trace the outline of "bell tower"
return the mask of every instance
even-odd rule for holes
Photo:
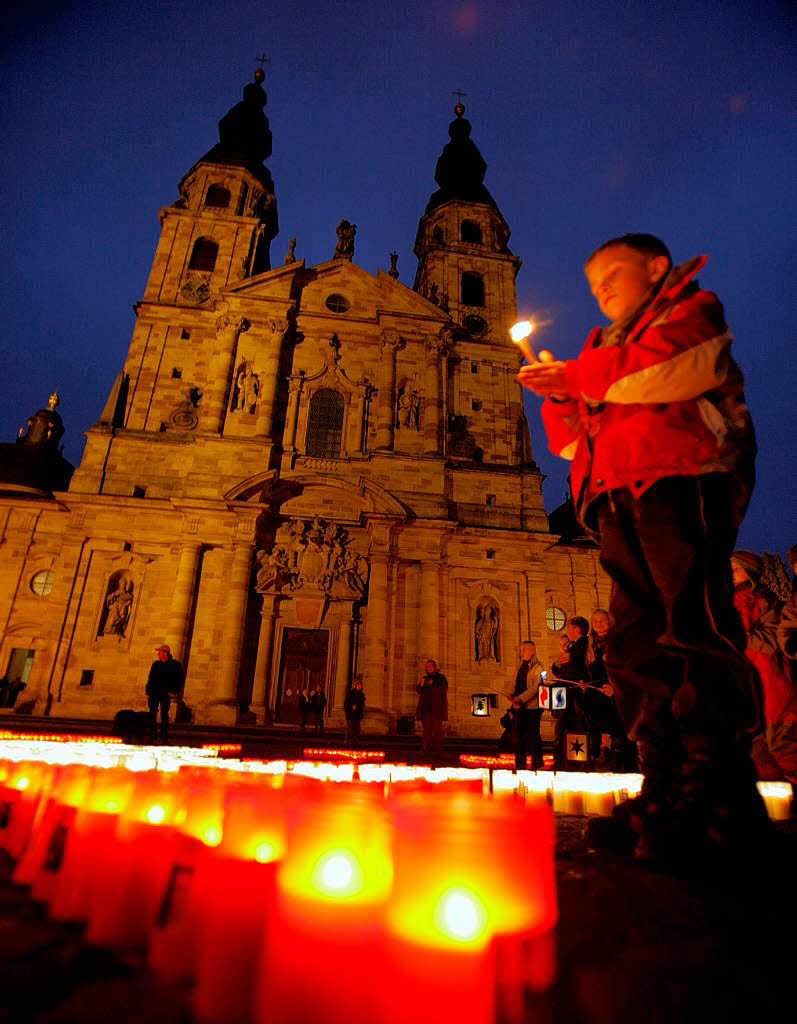
[[[514,321],[516,306],[515,278],[522,262],[508,248],[510,230],[491,194],[484,184],[486,164],[478,148],[471,139],[471,124],[464,116],[465,108],[459,101],[454,108],[455,118],[449,125],[450,138],[437,162],[435,176],[439,188],[431,197],[420,221],[414,249],[418,262],[414,288],[441,308],[475,340],[493,339],[507,344],[507,331]]]

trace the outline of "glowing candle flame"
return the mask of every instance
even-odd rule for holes
[[[14,785],[19,791],[23,791],[29,787],[30,783],[30,779],[26,776],[21,776],[15,781]]]
[[[354,857],[346,851],[337,851],[326,855],[318,862],[315,874],[315,882],[318,890],[331,897],[348,897],[361,889],[363,880],[359,866]]]
[[[454,889],[445,893],[439,904],[436,916],[441,930],[455,940],[466,942],[476,939],[484,932],[486,925],[486,916],[483,906],[471,893],[464,889]]]
[[[212,847],[220,845],[222,838],[222,831],[220,827],[216,825],[211,825],[205,829],[202,838],[205,844]]]
[[[267,842],[261,842],[256,847],[254,853],[254,859],[261,864],[270,862],[276,858],[276,850],[274,844]]]
[[[155,804],[148,809],[146,813],[146,820],[152,824],[159,824],[164,821],[166,814],[165,808],[161,805]]]
[[[537,361],[533,351],[526,340],[532,333],[535,329],[535,324],[531,321],[519,321],[510,328],[510,336],[512,340],[519,348],[528,362],[532,363]]]

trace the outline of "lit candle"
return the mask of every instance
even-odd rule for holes
[[[441,798],[436,795],[419,794],[398,799],[394,806],[394,890],[388,909],[388,961],[394,977],[382,1009],[382,1020],[389,1024],[435,1024],[441,1019],[455,1019],[460,1024],[493,1024],[496,1014],[496,982],[501,1006],[517,1004],[530,980],[527,970],[528,957],[496,974],[496,941],[531,942],[551,932],[557,917],[553,863],[553,828],[550,810],[542,799],[525,806],[511,801],[488,801],[469,795]],[[554,967],[549,943],[543,975],[534,979],[537,988],[551,983]],[[518,863],[517,850],[523,850],[523,864]]]
[[[285,810],[283,793],[278,789],[247,784],[229,787],[225,799],[224,832],[221,845],[208,852],[197,866],[188,918],[193,921],[195,957],[195,987],[192,1000],[193,1018],[202,1023],[249,1024],[253,1015],[263,947],[267,929],[274,919],[276,869],[285,849]]]
[[[340,785],[294,807],[288,833],[285,858],[278,867],[276,921],[269,930],[256,1019],[262,1024],[373,1024],[376,999],[384,984],[384,938],[383,915],[393,876],[387,814],[373,787],[347,787]]]
[[[532,321],[526,320],[515,323],[510,329],[510,336],[513,342],[518,346],[528,363],[533,363],[538,361],[531,347],[526,339],[530,336],[535,329],[535,325]]]
[[[787,820],[791,815],[791,805],[793,792],[791,784],[787,782],[769,781],[757,782],[758,790],[765,803],[768,814],[771,820]]]

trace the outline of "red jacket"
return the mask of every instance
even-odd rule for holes
[[[731,339],[718,298],[691,280],[708,259],[703,256],[672,270],[659,291],[624,334],[616,328],[593,329],[579,358],[565,362],[569,398],[559,401],[548,399],[542,405],[543,420],[552,452],[572,461],[571,486],[582,519],[589,503],[600,493],[627,486],[636,497],[662,477],[723,471],[735,473],[739,483],[738,508],[740,520],[751,491],[755,440],[743,392],[743,376],[730,355]]]

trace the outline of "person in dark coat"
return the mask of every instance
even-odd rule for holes
[[[428,659],[425,663],[423,676],[417,687],[419,696],[415,719],[422,722],[423,733],[422,748],[424,753],[433,757],[439,757],[442,751],[443,739],[443,723],[447,720],[448,714],[447,694],[448,682],[445,676],[440,672],[436,660]]]
[[[314,728],[314,732],[316,736],[323,734],[323,716],[327,701],[323,692],[319,686],[314,686],[310,694],[309,701],[309,712]]]
[[[157,717],[160,710],[160,740],[165,743],[168,738],[168,724],[171,699],[180,697],[183,691],[184,679],[182,667],[178,661],[172,658],[169,645],[164,644],[156,649],[157,658],[151,666],[145,691],[152,720],[151,728],[153,741],[157,738]]]
[[[536,645],[531,641],[524,641],[520,646],[521,663],[517,672],[512,698],[512,720],[516,769],[526,769],[528,751],[532,756],[532,770],[540,770],[543,766],[543,758],[540,728],[543,711],[539,706],[539,688],[543,675],[542,665],[536,656]]]
[[[307,723],[310,716],[310,696],[307,690],[302,690],[299,696],[298,703],[300,719],[300,725],[302,733],[306,732]]]
[[[351,686],[344,700],[344,710],[346,721],[346,742],[349,743],[360,738],[361,724],[364,713],[366,699],[364,693],[362,676],[356,674],[352,680]]]

